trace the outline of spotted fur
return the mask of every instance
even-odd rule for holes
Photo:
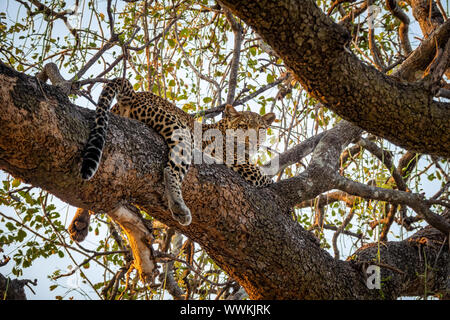
[[[113,99],[117,94],[117,103],[111,111],[116,114],[141,121],[155,130],[163,137],[169,148],[168,162],[164,170],[164,180],[169,207],[174,218],[182,225],[189,225],[191,221],[191,214],[189,209],[185,204],[182,196],[181,187],[182,181],[192,161],[192,145],[195,119],[168,101],[150,92],[135,92],[128,80],[118,78],[105,85],[98,101],[96,112],[95,124],[90,133],[88,141],[84,149],[81,168],[81,177],[86,181],[93,177],[99,166],[106,137],[108,122],[108,111]],[[228,130],[263,130],[267,129],[275,118],[274,114],[270,113],[263,116],[253,112],[238,112],[230,105],[226,105],[223,119],[214,124],[202,125],[202,132],[212,129],[219,130],[225,138]],[[244,138],[245,150],[243,157],[234,156],[233,161],[226,161],[225,164],[237,172],[247,181],[256,186],[265,186],[271,183],[271,179],[261,173],[260,168],[249,163],[249,155],[250,139]],[[209,141],[202,141],[202,151],[207,150],[214,157],[218,156],[215,151],[210,149],[214,138]],[[226,147],[224,138],[223,145],[223,151]]]

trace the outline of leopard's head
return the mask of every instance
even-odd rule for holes
[[[262,116],[260,114],[250,111],[245,111],[239,112],[232,106],[228,104],[225,106],[224,115],[222,121],[226,129],[232,129],[236,132],[241,132],[245,140],[246,151],[250,146],[258,148],[260,143],[265,139],[260,135],[265,133],[275,119],[275,113],[268,113]]]
[[[231,104],[226,104],[224,112],[224,119],[227,124],[227,128],[232,129],[239,129],[246,130],[251,129],[258,130],[262,129],[264,130],[269,128],[272,123],[275,119],[275,114],[271,112],[266,114],[262,116],[260,114],[250,111],[244,111],[240,112],[235,109]]]

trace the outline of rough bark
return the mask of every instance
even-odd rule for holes
[[[192,211],[193,221],[188,227],[182,227],[171,218],[163,192],[162,169],[167,159],[167,148],[161,137],[141,123],[112,115],[106,146],[99,171],[91,181],[85,182],[79,177],[80,155],[94,116],[93,111],[73,105],[59,89],[39,82],[34,78],[16,72],[0,63],[0,168],[33,185],[49,191],[71,205],[95,211],[112,211],[123,203],[136,204],[160,221],[179,230],[204,248],[217,264],[242,285],[252,299],[371,299],[394,298],[406,294],[422,295],[419,286],[415,292],[408,284],[418,280],[423,262],[416,250],[407,242],[386,243],[379,260],[377,252],[363,249],[358,254],[366,261],[380,261],[402,270],[407,267],[403,274],[382,268],[383,294],[378,290],[369,290],[366,285],[366,275],[356,257],[352,262],[335,260],[319,246],[317,239],[291,218],[290,204],[316,196],[331,186],[329,182],[320,182],[324,170],[336,170],[341,148],[360,134],[362,129],[343,123],[338,127],[348,134],[335,135],[327,134],[315,148],[315,165],[306,174],[263,189],[257,189],[245,183],[242,178],[222,165],[195,165],[191,167],[183,183],[184,200]],[[438,257],[439,248],[430,247],[427,257],[437,260],[438,269],[434,270],[428,287],[440,292],[447,290],[441,276],[449,261],[447,246]],[[403,260],[400,254],[391,259],[391,246],[409,253]],[[398,288],[397,283],[404,283],[407,289]]]
[[[412,8],[412,12],[414,17],[419,23],[419,25],[425,38],[429,37],[435,29],[439,27],[444,21],[444,19],[437,6],[435,1],[423,0],[407,0],[407,2]]]
[[[305,90],[343,118],[376,135],[387,139],[392,142],[409,150],[449,157],[450,153],[450,108],[447,104],[434,101],[430,92],[419,83],[404,83],[396,80],[363,63],[347,47],[349,35],[343,27],[335,23],[321,11],[313,0],[282,0],[278,1],[262,0],[225,0],[221,1],[256,31],[264,39],[295,74]]]
[[[450,38],[450,21],[448,20],[435,29],[431,35],[423,40],[420,44],[392,74],[394,77],[402,79],[406,81],[412,82],[420,79],[427,68],[433,60],[436,54],[436,47],[444,47]]]
[[[25,286],[30,284],[37,285],[37,280],[32,281],[27,279],[21,280],[17,279],[13,279],[7,278],[0,273],[0,300],[27,300],[25,292]]]

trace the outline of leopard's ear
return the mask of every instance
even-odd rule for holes
[[[276,118],[274,113],[270,112],[271,113],[268,113],[263,116],[262,117],[265,122],[267,126],[270,126],[271,124]]]
[[[230,104],[227,104],[225,107],[224,112],[224,116],[229,117],[238,117],[240,115],[238,111]]]

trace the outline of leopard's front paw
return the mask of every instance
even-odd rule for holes
[[[181,225],[186,226],[190,224],[192,220],[191,212],[184,202],[181,191],[181,182],[174,172],[167,166],[164,170],[164,175],[165,189],[168,200],[168,205],[174,219],[178,221]]]
[[[170,196],[169,199],[169,208],[171,212],[174,219],[178,221],[181,225],[186,226],[187,226],[191,223],[192,219],[191,213],[189,208],[185,205],[185,203],[181,201],[177,201],[176,199],[170,199]]]
[[[78,208],[74,217],[68,229],[70,236],[71,239],[76,242],[82,242],[86,237],[88,233],[90,221],[90,216],[89,211],[84,209]]]

